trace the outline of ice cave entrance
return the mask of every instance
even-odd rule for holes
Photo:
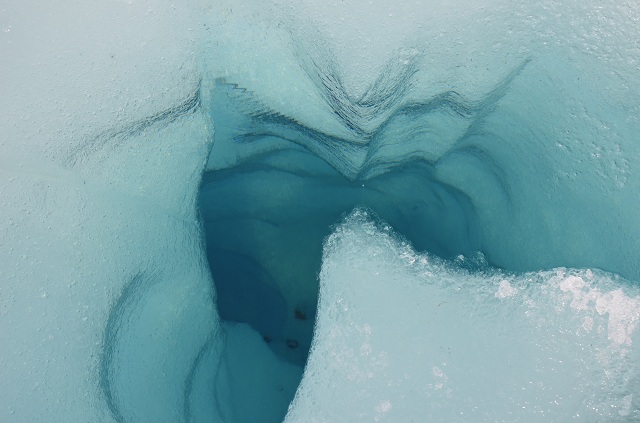
[[[557,93],[552,81],[533,86],[545,64],[522,58],[496,77],[487,91],[463,94],[449,89],[425,91],[424,95],[404,98],[417,72],[417,62],[403,61],[399,69],[390,66],[359,101],[348,97],[330,67],[304,69],[327,116],[319,117],[302,106],[286,111],[237,83],[217,78],[210,89],[203,89],[203,101],[216,132],[199,191],[199,211],[205,234],[206,251],[217,294],[217,308],[227,331],[227,357],[241,356],[232,364],[230,393],[246,416],[236,421],[281,421],[300,382],[312,342],[318,307],[318,273],[323,265],[323,242],[355,207],[365,206],[419,251],[449,260],[461,256],[454,264],[455,269],[491,266],[519,273],[563,266],[579,268],[589,266],[633,276],[638,272],[622,242],[603,250],[601,246],[606,240],[623,239],[612,227],[592,227],[603,216],[618,216],[620,221],[634,220],[611,202],[604,202],[597,177],[586,173],[578,190],[573,179],[560,172],[571,162],[582,163],[553,143],[560,127],[547,118],[554,110],[545,93]],[[275,385],[246,369],[246,365],[268,364],[278,374],[286,374]],[[254,397],[277,398],[263,407],[245,402]],[[604,193],[623,202],[627,200],[622,190]],[[266,418],[262,410],[267,410],[273,418]],[[528,104],[546,104],[531,109]],[[249,395],[246,387],[256,387]]]
[[[278,358],[300,369],[298,375],[287,380],[293,385],[283,389],[294,394],[300,380],[312,340],[318,300],[318,275],[322,262],[323,241],[343,218],[356,207],[364,206],[372,211],[410,241],[417,250],[429,252],[445,258],[478,250],[478,238],[474,228],[474,208],[465,193],[438,180],[431,165],[423,160],[409,160],[371,178],[347,177],[328,161],[313,152],[298,140],[292,140],[289,131],[311,133],[308,142],[327,135],[308,128],[303,130],[292,121],[282,120],[273,130],[273,122],[268,122],[269,130],[259,126],[265,123],[237,112],[246,108],[220,101],[211,114],[216,125],[215,141],[200,188],[199,207],[205,231],[207,255],[217,294],[217,305],[221,318],[229,324],[242,323],[250,326]],[[237,88],[231,85],[220,85],[218,91],[227,90],[233,93]],[[254,127],[247,129],[246,119],[252,119]]]
[[[428,167],[420,164],[409,165],[367,181],[350,180],[339,174],[321,159],[298,147],[293,146],[256,155],[231,168],[211,171],[206,174],[201,189],[200,202],[206,233],[207,253],[218,296],[218,308],[222,319],[247,323],[254,328],[277,354],[298,365],[303,365],[311,342],[317,302],[318,282],[317,277],[321,264],[323,239],[330,234],[332,226],[355,207],[363,205],[372,209],[412,242],[416,248],[449,258],[456,253],[471,251],[475,247],[473,229],[468,220],[472,207],[464,195],[433,180]]]

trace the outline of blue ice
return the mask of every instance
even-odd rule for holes
[[[639,323],[640,180],[638,47],[640,9],[632,4],[553,1],[529,2],[315,2],[196,1],[183,5],[151,0],[84,5],[22,3],[3,6],[0,15],[0,115],[0,376],[0,421],[200,422],[517,421],[631,422],[640,420]]]

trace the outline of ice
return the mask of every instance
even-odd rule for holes
[[[0,4],[0,422],[88,421],[149,422],[250,420],[279,421],[294,390],[310,344],[314,349],[287,421],[417,420],[429,414],[456,421],[459,410],[483,420],[638,420],[637,344],[640,223],[639,75],[640,9],[632,3],[549,1],[354,1],[197,1],[184,4],[159,0],[92,2],[30,0]],[[362,204],[389,224],[387,230],[365,219],[341,219]],[[318,272],[322,265],[321,302],[317,309]],[[451,345],[451,359],[440,346]]]
[[[98,421],[174,421],[183,418],[187,391],[195,399],[202,389],[188,377],[200,356],[212,368],[207,349],[216,350],[217,342],[206,342],[216,332],[217,318],[212,299],[214,295],[201,245],[196,209],[197,190],[210,135],[203,114],[188,109],[198,89],[194,33],[187,30],[198,14],[198,7],[174,7],[162,1],[93,3],[73,2],[25,2],[0,5],[0,192],[1,200],[0,237],[0,422]],[[198,407],[190,414],[195,415],[208,408]]]
[[[314,341],[303,379],[286,422],[361,421],[567,421],[635,421],[640,415],[638,400],[640,389],[637,365],[639,335],[636,328],[640,317],[640,293],[638,287],[607,273],[561,269],[515,275],[493,270],[473,273],[430,255],[417,253],[385,224],[376,222],[367,210],[358,209],[326,240],[320,277],[320,302]]]
[[[225,416],[227,421],[252,423],[257,421],[274,422],[283,420],[302,374],[302,367],[289,363],[275,355],[259,335],[246,324],[227,324],[226,353],[226,364],[228,368],[228,377],[231,382],[229,388],[233,393],[233,398],[230,404],[223,404],[230,409],[229,415]]]

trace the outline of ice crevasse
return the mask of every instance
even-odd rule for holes
[[[187,4],[151,0],[141,1],[19,3],[0,6],[0,422],[334,422],[379,421],[632,422],[640,420],[640,286],[640,45],[640,8],[632,2],[505,1],[443,2],[192,1]]]

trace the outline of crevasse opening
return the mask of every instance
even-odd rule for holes
[[[354,368],[337,364],[346,359],[335,355],[343,349],[333,339],[314,338],[307,316],[313,316],[316,332],[324,310],[316,308],[319,267],[333,266],[325,241],[345,215],[361,205],[369,208],[417,250],[449,261],[458,271],[440,274],[458,288],[465,286],[464,299],[485,293],[499,276],[498,268],[520,272],[572,263],[578,267],[594,261],[621,273],[626,265],[619,257],[604,257],[597,231],[584,232],[584,225],[593,210],[581,208],[589,198],[558,177],[554,162],[545,154],[532,154],[545,146],[546,139],[535,137],[522,141],[524,134],[536,133],[540,122],[530,116],[520,116],[516,106],[531,97],[530,80],[539,70],[534,60],[526,57],[499,76],[486,92],[464,95],[453,90],[431,93],[422,98],[404,93],[420,83],[420,58],[404,52],[395,57],[358,101],[348,96],[330,63],[299,61],[333,118],[332,125],[308,126],[268,104],[260,95],[235,82],[217,78],[209,90],[210,116],[217,129],[200,190],[200,206],[205,228],[209,261],[219,297],[217,304],[223,319],[248,323],[279,357],[303,366],[310,346],[313,354],[288,418],[299,422],[317,415],[332,419],[356,407],[347,400],[343,407],[318,385],[324,380],[333,380],[346,373],[345,389],[360,389],[362,399],[398,382],[381,376],[381,387],[358,385],[362,365],[376,379],[376,365],[355,358]],[[629,417],[637,382],[621,380],[625,359],[612,365],[597,363],[603,374],[615,374],[621,394],[605,399],[592,388],[577,391],[567,401],[585,413],[594,406],[607,409],[594,415]],[[569,388],[538,368],[537,383],[552,396],[531,390],[539,414],[559,418],[567,415],[567,408],[553,406],[553,395],[560,395]],[[359,416],[403,419],[418,412],[412,401],[403,404],[402,411],[390,413],[392,400],[368,404],[378,411],[374,417],[363,410]],[[523,406],[529,399],[512,397],[505,408],[488,400],[485,411],[471,407],[466,415],[493,418]],[[620,330],[635,331],[634,293],[622,295],[620,305],[602,313],[614,316],[632,314]],[[494,372],[508,374],[509,387],[499,389],[501,398],[523,382],[528,364],[512,375],[497,362]],[[551,343],[538,352],[563,361],[572,344]],[[431,418],[453,418],[452,407],[432,407]],[[340,334],[344,323],[332,311],[327,325]],[[357,273],[354,280],[340,282],[367,290],[366,277]],[[337,276],[325,274],[319,285],[332,290]],[[488,327],[497,325],[480,312],[470,316]],[[469,271],[483,273],[476,288],[468,284]],[[379,267],[363,247],[363,266]],[[494,299],[514,289],[506,278]],[[426,322],[438,343],[451,343]],[[567,377],[580,365],[570,361],[562,370]],[[362,341],[360,356],[370,356],[370,343]],[[562,203],[535,203],[541,197],[563,199]],[[582,214],[565,219],[565,211],[580,208]],[[586,316],[583,325],[593,328],[594,317]],[[411,334],[423,326],[401,325]],[[344,338],[346,352],[358,347]],[[522,322],[537,331],[543,323]],[[392,310],[402,309],[402,303],[388,304]],[[551,330],[566,331],[564,321]],[[456,359],[465,362],[470,358],[460,352]],[[386,355],[393,347],[381,346],[381,354]],[[380,288],[381,298],[394,296]],[[535,278],[548,285],[547,275]],[[552,305],[557,297],[541,298]],[[530,348],[512,343],[513,350]],[[432,371],[447,377],[439,366]],[[595,200],[591,206],[609,208]],[[438,305],[449,303],[447,293]],[[495,307],[488,302],[473,307]],[[509,369],[520,367],[515,358]],[[595,349],[608,348],[606,340]],[[464,382],[455,389],[467,390]],[[291,393],[298,379],[292,378]],[[492,337],[491,330],[480,336]]]

